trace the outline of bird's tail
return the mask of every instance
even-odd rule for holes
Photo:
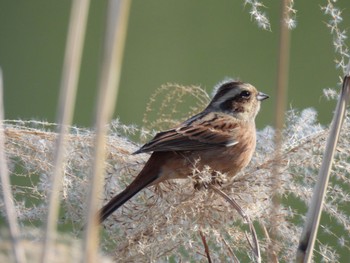
[[[158,179],[155,177],[154,179],[146,183],[147,182],[142,182],[142,184],[139,184],[135,185],[134,182],[130,185],[124,190],[120,193],[111,199],[104,207],[100,209],[99,214],[99,219],[101,224],[105,219],[106,219],[115,211],[126,202],[139,192],[144,188],[150,184],[155,180]]]
[[[107,218],[115,211],[126,202],[139,192],[144,188],[150,185],[156,181],[159,177],[159,170],[160,172],[159,166],[153,163],[159,160],[159,156],[157,159],[154,152],[150,158],[145,165],[143,169],[129,186],[124,190],[116,196],[111,199],[99,212],[99,218],[100,224]]]

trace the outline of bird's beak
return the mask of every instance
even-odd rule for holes
[[[268,95],[261,92],[259,92],[257,96],[257,100],[260,101],[264,100],[270,97]]]

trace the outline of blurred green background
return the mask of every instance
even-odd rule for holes
[[[243,1],[224,0],[220,1],[200,0],[180,0],[174,1],[152,0],[143,1],[135,0],[132,4],[124,58],[120,90],[114,117],[119,117],[123,123],[141,124],[144,111],[150,95],[161,85],[168,82],[186,85],[200,85],[209,92],[216,83],[227,77],[234,77],[253,84],[262,91],[271,95],[271,99],[264,104],[257,121],[258,128],[273,124],[277,65],[278,43],[279,1],[266,1],[264,10],[271,21],[271,31],[263,31],[252,20],[249,13],[249,7],[243,5]],[[55,121],[57,103],[71,1],[46,1],[42,0],[22,1],[8,1],[0,0],[0,65],[3,69],[5,89],[5,107],[7,119],[33,119]],[[326,100],[322,94],[322,89],[336,86],[342,71],[335,69],[332,38],[325,24],[329,19],[320,11],[320,4],[326,4],[326,1],[296,1],[297,27],[292,32],[288,106],[299,109],[313,107],[318,110],[321,123],[326,124],[331,120],[334,103]],[[87,127],[92,125],[103,38],[106,8],[106,1],[92,1],[90,12],[74,120],[75,125]],[[350,24],[349,1],[339,1],[338,5],[343,11],[344,29]]]

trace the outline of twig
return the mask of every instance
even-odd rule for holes
[[[229,253],[231,256],[233,260],[233,262],[237,262],[237,263],[241,262],[239,260],[231,248],[228,244],[226,240],[222,237],[221,238],[223,242],[227,248],[229,252]]]
[[[343,80],[343,84],[334,115],[323,158],[322,164],[318,175],[318,179],[316,183],[308,212],[306,221],[299,243],[297,254],[297,262],[311,262],[315,242],[319,225],[324,200],[327,188],[334,156],[334,153],[337,145],[340,132],[346,112],[346,108],[350,97],[350,62],[349,62],[346,75]]]
[[[210,255],[210,253],[208,245],[206,241],[206,239],[202,231],[199,231],[199,233],[201,237],[205,250],[206,255],[208,260],[208,263],[211,263],[212,261]]]
[[[211,184],[210,183],[208,187],[225,199],[228,203],[232,205],[232,206],[240,215],[248,225],[251,233],[252,239],[253,242],[251,242],[246,233],[246,237],[248,242],[255,255],[257,262],[261,262],[261,258],[260,247],[258,241],[258,239],[256,233],[255,228],[248,215],[246,215],[242,208],[239,205],[236,201],[221,190],[215,186]]]
[[[129,10],[131,1],[113,0],[109,0],[108,9],[106,31],[104,53],[99,83],[99,91],[95,116],[95,127],[96,133],[94,147],[95,145],[93,160],[92,175],[88,199],[87,218],[87,223],[83,247],[83,257],[82,262],[98,262],[97,255],[99,242],[98,223],[99,222],[97,213],[99,204],[99,196],[102,191],[105,154],[105,138],[107,134],[107,123],[111,120],[114,109],[116,99],[119,85],[121,70],[122,58],[124,47]]]
[[[251,242],[246,231],[245,234],[246,238],[250,246],[254,252],[258,260],[258,262],[261,262],[261,254],[259,245],[255,228],[253,224],[249,218],[249,220],[248,224],[251,235],[253,240],[252,241],[254,242]]]
[[[63,70],[63,74],[60,89],[59,105],[57,123],[59,124],[57,128],[59,136],[56,141],[56,148],[52,173],[51,178],[51,184],[49,198],[49,209],[47,219],[44,241],[41,258],[41,263],[50,262],[52,259],[52,247],[56,237],[56,224],[59,211],[60,197],[60,191],[62,187],[62,167],[64,160],[64,152],[68,128],[71,124],[73,116],[75,100],[80,69],[83,46],[87,21],[89,5],[89,0],[75,0],[72,4],[69,28],[66,47]]]
[[[261,224],[262,229],[264,234],[266,238],[266,240],[268,243],[269,244],[272,242],[270,237],[269,234],[269,233],[265,225],[263,224]],[[277,254],[275,254],[275,251],[271,251],[268,253],[274,253],[273,257],[277,258]]]
[[[3,126],[4,118],[3,91],[3,82],[2,71],[0,68],[0,173],[1,187],[3,198],[6,214],[7,222],[8,220],[10,234],[12,241],[11,243],[14,256],[16,262],[21,263],[27,262],[26,261],[24,250],[20,242],[20,232],[18,224],[17,215],[13,202],[13,198],[11,190],[8,168],[7,162],[5,154],[5,141],[4,124]]]

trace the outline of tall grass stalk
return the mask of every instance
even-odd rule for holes
[[[332,165],[334,161],[334,155],[338,141],[340,132],[345,118],[346,110],[350,97],[350,62],[349,62],[346,75],[343,80],[343,84],[338,101],[328,136],[326,148],[324,153],[321,167],[319,171],[317,183],[316,183],[310,205],[308,210],[307,217],[299,243],[297,254],[297,262],[301,262],[306,263],[311,262],[316,238],[320,223],[321,216],[328,184],[331,172]]]
[[[285,114],[287,97],[289,64],[290,42],[290,31],[287,23],[289,15],[288,8],[291,4],[292,0],[283,0],[281,3],[280,13],[279,49],[277,76],[277,86],[275,99],[275,136],[274,140],[275,144],[275,150],[274,163],[272,173],[272,185],[271,189],[272,203],[270,218],[269,249],[268,248],[269,260],[272,262],[278,262],[278,250],[274,243],[278,240],[277,233],[276,217],[279,213],[280,205],[280,197],[277,190],[280,186],[280,175],[281,173],[280,168],[282,149],[282,132],[285,121]]]
[[[64,158],[67,135],[68,130],[71,125],[74,111],[75,101],[79,77],[83,47],[85,36],[88,13],[90,0],[75,0],[72,3],[69,27],[63,66],[63,71],[60,89],[59,101],[57,113],[57,130],[58,134],[54,156],[53,170],[51,176],[51,181],[49,197],[48,213],[47,217],[45,235],[42,252],[41,263],[49,262],[52,258],[53,244],[55,242],[60,200],[60,192],[62,187]]]
[[[17,214],[14,205],[13,200],[13,196],[11,191],[11,187],[9,173],[5,151],[4,115],[4,111],[3,94],[4,94],[2,70],[0,68],[0,173],[1,187],[4,204],[6,215],[6,217],[9,227],[10,236],[12,240],[11,244],[14,257],[17,263],[25,263],[26,261],[24,250],[20,241],[20,232],[17,218]]]
[[[114,109],[117,96],[120,78],[123,53],[127,29],[127,23],[131,1],[115,0],[110,0],[108,6],[108,11],[106,25],[105,45],[99,83],[99,91],[95,116],[95,135],[92,171],[88,200],[87,219],[87,224],[85,233],[82,262],[97,262],[97,256],[99,245],[98,217],[97,215],[99,204],[99,198],[103,188],[103,184],[105,165],[106,143],[106,137],[108,128],[108,124],[111,120]]]

